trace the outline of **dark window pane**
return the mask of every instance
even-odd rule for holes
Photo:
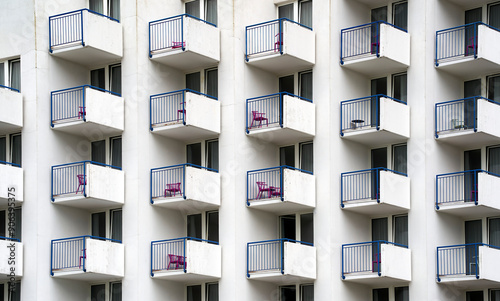
[[[378,218],[376,219],[372,219],[372,240],[375,241],[382,240],[387,241],[388,239],[388,223],[387,218]]]
[[[111,165],[114,166],[118,167],[122,167],[122,141],[121,137],[114,137],[116,138],[111,138]]]
[[[299,6],[300,4],[299,11],[300,23],[304,25],[312,28],[313,24],[312,17],[313,17],[312,10],[313,6],[311,0],[303,0],[305,1],[300,1]]]
[[[5,67],[4,63],[0,63],[0,85],[2,85],[6,86],[8,84],[5,81],[5,72],[4,67],[5,69],[4,65]]]
[[[373,301],[389,301],[389,289],[387,288],[383,288],[379,289],[373,289]]]
[[[186,74],[186,89],[194,90],[195,91],[199,92],[201,91],[200,82],[200,72],[195,72],[197,73]]]
[[[382,21],[387,21],[387,7],[385,6],[377,8],[371,10],[371,22]]]
[[[466,301],[483,301],[483,291],[473,291],[471,292],[466,292]]]
[[[14,209],[14,232],[12,236],[12,238],[15,238],[21,240],[22,238],[22,208],[20,207],[18,207]]]
[[[403,287],[395,287],[395,301],[409,301],[409,287],[407,286]]]
[[[91,78],[91,85],[102,89],[105,89],[105,70],[104,68],[100,68],[102,69],[91,70],[91,74],[90,72]]]
[[[394,219],[394,243],[401,244],[407,246],[408,246],[408,216],[395,216]]]
[[[185,3],[185,10],[186,14],[188,14],[198,18],[200,18],[200,0],[196,0],[194,1],[193,1]]]
[[[7,155],[6,148],[6,137],[0,137],[0,161],[6,161],[6,153]]]
[[[214,97],[218,97],[218,72],[217,68],[212,70],[208,70],[206,73],[206,94]]]
[[[312,100],[313,98],[313,76],[312,72],[308,71],[310,72],[304,72],[299,74],[300,86],[300,94],[299,96]]]
[[[394,93],[393,97],[406,103],[407,101],[407,74],[401,74],[399,75],[394,75],[393,80],[394,89]]]
[[[488,227],[489,231],[489,238],[488,243],[491,245],[500,247],[500,218],[491,218],[493,219],[489,219],[489,223]]]
[[[219,300],[218,287],[218,283],[209,283],[207,284],[206,285],[206,301],[217,301]]]
[[[105,212],[101,212],[97,213],[93,213],[91,216],[92,236],[101,237],[105,239],[106,235]]]
[[[111,238],[114,239],[122,241],[122,212],[121,208],[116,210],[112,210],[111,213]]]
[[[314,161],[313,158],[313,145],[312,141],[307,143],[301,143],[300,146],[300,160],[301,164],[300,168],[307,171],[313,172]]]
[[[490,293],[490,301],[500,301],[500,290],[491,290]]]
[[[121,80],[121,65],[110,66],[110,91],[120,94],[121,94],[122,89]]]
[[[394,16],[393,19],[394,25],[400,28],[407,30],[408,24],[408,4],[405,0],[405,2],[401,2],[393,4],[393,12]]]
[[[488,148],[488,171],[496,174],[500,174],[500,147],[492,147]]]
[[[291,94],[295,94],[294,91],[294,76],[292,75],[288,76],[282,77],[279,78],[279,92],[287,92]]]
[[[283,286],[281,287],[280,288],[280,301],[295,301],[296,299],[296,287],[294,286]]]
[[[115,19],[120,20],[120,0],[108,0],[109,14],[109,16]]]
[[[467,98],[481,95],[481,79],[477,79],[475,80],[465,81],[464,84],[464,98]],[[494,77],[490,77],[487,79],[495,79]],[[494,92],[493,90],[490,91]]]
[[[120,282],[113,282],[115,283],[111,283],[111,300],[109,301],[122,301],[122,283]]]
[[[205,0],[206,14],[206,21],[211,23],[217,25],[217,0]]]
[[[193,286],[187,286],[187,301],[201,301],[201,285],[195,285]]]
[[[92,161],[104,164],[106,163],[105,146],[105,140],[101,140],[99,141],[95,141],[91,143],[91,161]]]
[[[0,211],[0,236],[6,237],[9,235],[6,232],[6,212],[7,211],[4,210]],[[1,293],[1,289],[0,291]]]
[[[201,239],[202,237],[202,218],[201,214],[196,214],[194,215],[188,215],[187,218],[187,236],[190,237]]]
[[[99,284],[101,285],[92,285],[91,288],[91,301],[105,301],[105,285],[103,284]]]
[[[215,140],[211,141],[207,141],[206,146],[207,158],[206,163],[207,161],[207,167],[212,169],[219,170],[219,155],[218,144],[218,140]]]
[[[207,239],[211,241],[219,242],[219,215],[218,211],[214,211],[216,212],[207,212]]]
[[[191,144],[187,145],[187,163],[193,164],[196,165],[201,166],[201,143],[194,143],[196,144]]]
[[[278,9],[279,18],[286,18],[291,20],[295,19],[293,17],[293,4],[289,4],[287,5],[279,6]]]
[[[296,224],[295,215],[286,215],[284,216],[280,216],[280,221],[281,237],[279,238],[285,238],[293,240],[297,239],[296,238]]]
[[[103,9],[103,0],[89,0],[89,9],[96,12],[103,14],[104,10]]]
[[[300,224],[301,237],[300,241],[307,242],[313,244],[314,242],[314,228],[313,213],[309,213],[307,214],[303,214],[300,216],[300,220],[301,226]]]
[[[302,285],[301,288],[301,301],[314,301],[314,285],[310,284],[312,285]]]
[[[478,7],[480,8],[477,8],[465,11],[465,23],[468,24],[476,22],[481,22],[482,20],[482,8]]]
[[[490,25],[496,28],[500,28],[500,4],[498,3],[494,4],[489,5],[489,22],[488,20],[489,25]]]
[[[280,164],[281,166],[286,165],[286,166],[295,167],[295,148],[292,144],[292,146],[280,147]]]
[[[22,165],[22,143],[21,134],[14,134],[16,135],[11,135],[11,162],[15,164]]]
[[[20,71],[21,73],[20,66],[21,68],[20,61],[21,60],[10,61],[10,87],[16,89],[20,90],[21,88],[21,76]]]
[[[9,301],[20,301],[21,299],[21,282],[19,281],[17,281],[12,284],[12,283],[9,282],[8,287],[9,294],[8,292],[9,297]],[[2,293],[3,295],[3,290]]]
[[[397,145],[399,146],[394,146],[393,150],[393,154],[394,170],[398,172],[405,173],[406,175],[407,171],[407,145]]]
[[[496,101],[500,101],[500,76],[491,76],[493,77],[488,77],[488,97],[486,98]],[[479,83],[476,94],[472,95],[473,96],[477,95],[481,95],[480,85]],[[478,80],[480,84],[480,82],[480,80]]]

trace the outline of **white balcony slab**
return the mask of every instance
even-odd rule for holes
[[[351,211],[357,213],[371,216],[375,216],[383,214],[398,214],[410,211],[410,178],[405,176],[394,173],[389,171],[381,170],[379,174],[380,178],[380,189],[379,202],[375,199],[370,198],[344,202],[343,210]],[[371,185],[367,190],[371,192]],[[370,186],[372,181],[368,181]]]
[[[209,97],[186,91],[184,101],[185,99],[184,110],[185,108],[184,124],[182,118],[182,113],[179,114],[180,119],[167,123],[154,125],[152,131],[153,134],[161,135],[167,137],[186,142],[212,138],[217,137],[220,133],[220,110],[220,102],[217,100],[209,98]]]
[[[284,242],[283,244],[284,264],[283,273],[279,270],[255,272],[251,272],[249,276],[247,274],[247,279],[269,282],[279,284],[290,284],[312,282],[317,278],[316,247],[292,242]]]
[[[298,212],[306,210],[311,210],[315,208],[316,202],[315,176],[301,171],[283,168],[283,201],[280,197],[274,198],[263,198],[250,201],[247,205],[251,208],[275,213],[276,214],[285,214]],[[249,183],[249,189],[257,189],[256,184]]]
[[[284,20],[282,27],[283,34],[282,55],[279,51],[279,47],[275,47],[272,51],[268,51],[260,54],[249,55],[247,63],[252,66],[259,68],[278,75],[283,75],[291,72],[295,72],[310,68],[315,65],[315,32],[298,24]],[[247,43],[251,44],[253,42],[247,38]],[[272,39],[278,39],[273,36]]]
[[[381,244],[380,247],[381,252],[380,267],[380,275],[376,272],[354,273],[344,274],[345,278],[344,281],[353,282],[375,287],[384,286],[401,285],[410,282],[412,278],[411,275],[411,250],[407,248],[397,246],[389,244]],[[372,256],[371,252],[368,256]]]
[[[89,210],[93,210],[112,207],[120,207],[124,204],[125,182],[125,172],[121,170],[88,163],[86,163],[86,184],[84,194],[81,188],[79,192],[69,194],[57,195],[53,196],[53,200],[54,204],[62,205],[80,208]],[[77,180],[73,184],[78,185]]]
[[[5,207],[9,204],[8,199],[11,198],[15,199],[15,204],[18,205],[22,204],[23,200],[24,188],[23,169],[19,167],[14,166],[5,164],[0,164],[0,207]],[[14,188],[14,191],[10,190],[10,188]]]
[[[498,272],[500,269],[500,262],[498,259],[500,256],[500,250],[486,246],[478,246],[479,259],[478,260],[479,268],[478,279],[475,274],[471,275],[459,274],[461,275],[443,276],[439,277],[438,283],[449,285],[464,290],[500,288],[500,275]],[[465,258],[463,263],[465,265]]]
[[[405,71],[410,65],[410,34],[386,24],[381,23],[380,26],[379,57],[375,54],[369,54],[365,56],[356,57],[343,61],[343,67],[360,73],[372,77],[381,75],[392,74]],[[342,46],[347,48],[347,45]],[[369,39],[365,42],[368,43]]]
[[[440,133],[438,135],[437,141],[440,141],[455,145],[461,148],[471,148],[500,143],[500,129],[497,124],[498,116],[500,116],[500,105],[488,101],[484,99],[477,99],[477,132],[473,128],[467,129],[461,127],[454,130]],[[451,119],[449,119],[450,125],[455,121]]]
[[[281,145],[314,139],[315,133],[315,104],[289,95],[283,95],[283,115],[282,128],[278,124],[253,128],[249,130],[248,136],[253,137],[279,145]]]
[[[485,4],[492,3],[492,1],[490,0],[447,0],[450,2],[458,5],[466,9],[475,8],[479,7]],[[364,1],[368,1],[370,0],[366,0]]]
[[[23,254],[23,243],[15,241],[9,240],[0,240],[0,276],[6,279],[12,276],[17,279],[23,276],[23,261],[24,263]]]
[[[500,202],[498,198],[500,194],[500,178],[486,173],[479,172],[477,175],[478,186],[477,197],[477,206],[474,201],[468,201],[454,202],[439,204],[439,208],[437,211],[459,216],[466,219],[500,215]],[[463,182],[459,185],[462,189],[457,195],[461,195],[463,200],[463,193],[464,195],[463,187],[465,187]],[[462,176],[463,180],[466,178]]]
[[[87,10],[83,10],[83,46],[81,41],[53,47],[51,54],[56,57],[71,61],[86,66],[98,66],[120,61],[123,56],[123,35],[121,23],[115,21],[99,15],[91,13]],[[53,28],[52,34],[58,34]],[[78,28],[79,31],[81,25]]]
[[[500,57],[496,54],[500,46],[500,32],[488,27],[481,23],[477,28],[478,32],[477,41],[477,58],[472,55],[456,57],[448,61],[441,61],[436,68],[450,73],[465,80],[472,79],[482,76],[500,72]]]
[[[152,205],[187,212],[198,212],[217,209],[220,206],[221,194],[220,174],[216,172],[189,166],[185,166],[185,191],[172,196],[161,197],[153,198]],[[161,183],[160,186],[165,187],[166,183]],[[183,197],[183,193],[185,194],[185,198]]]
[[[342,138],[348,140],[354,141],[372,147],[391,144],[395,144],[407,141],[410,136],[410,107],[404,104],[385,97],[380,97],[380,125],[378,131],[376,127],[366,126],[362,126],[350,129],[344,130]],[[370,106],[370,103],[366,101],[366,105]]]
[[[120,135],[124,129],[124,111],[125,105],[122,97],[87,87],[85,89],[85,111],[86,115],[85,121],[81,118],[76,117],[62,122],[55,122],[52,129],[79,136],[90,137],[98,135],[107,136]]]
[[[199,20],[184,16],[183,23],[184,50],[180,47],[170,48],[154,51],[151,54],[150,59],[161,64],[167,65],[182,71],[188,71],[217,65],[220,60],[220,32],[218,28]],[[156,36],[153,32],[152,40],[166,38],[162,36]]]
[[[10,133],[21,130],[23,126],[23,101],[22,94],[16,91],[0,87],[0,135]]]
[[[83,269],[83,261],[81,268],[64,269],[52,271],[54,278],[59,278],[75,280],[93,283],[100,281],[113,281],[122,279],[124,276],[124,268],[125,264],[124,255],[124,244],[88,238],[86,238],[85,245],[86,250],[85,267],[85,272]]]
[[[221,262],[222,258],[222,249],[220,245],[191,240],[186,240],[186,254],[185,258],[186,266],[186,273],[183,268],[177,269],[153,271],[152,278],[157,279],[175,281],[181,282],[187,284],[193,284],[203,282],[215,281],[221,278],[222,268]]]

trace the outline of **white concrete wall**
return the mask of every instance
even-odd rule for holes
[[[190,273],[207,276],[219,278],[221,277],[221,273],[222,247],[218,245],[191,240],[186,240],[186,253],[187,271]]]
[[[14,198],[16,202],[23,202],[24,198],[24,183],[23,170],[22,168],[4,164],[0,164],[0,204],[6,206],[9,198]],[[10,191],[15,196],[9,195],[9,188],[14,187],[16,191]]]
[[[478,173],[477,177],[478,185],[478,203],[482,205],[494,208],[500,208],[500,203],[498,197],[500,194],[500,178],[496,176],[490,175],[486,173]]]
[[[379,99],[380,103],[380,130],[384,130],[409,138],[410,136],[410,107],[406,105],[387,98],[382,97]]]
[[[386,24],[380,23],[380,48],[379,52],[381,57],[386,57],[390,59],[403,64],[410,67],[410,34]]]
[[[314,103],[308,102],[295,97],[292,97],[288,95],[283,95],[283,128],[288,128],[313,136],[315,135],[315,128],[316,120],[315,107]]]
[[[184,17],[184,37],[186,45],[186,50],[191,51],[210,58],[216,61],[220,61],[220,37],[219,28],[213,26],[201,21],[192,18]]]
[[[500,282],[500,275],[498,272],[500,269],[500,262],[498,259],[500,255],[500,249],[491,248],[486,246],[479,246],[479,275],[480,279],[486,279],[491,281]]]
[[[307,63],[315,64],[316,47],[315,35],[314,31],[308,29],[297,24],[285,21],[283,23],[283,54],[287,54],[303,60],[309,62]]]
[[[496,123],[498,119],[500,112],[500,105],[489,102],[483,99],[477,99],[477,132],[483,132],[500,138],[500,130]]]
[[[124,98],[87,87],[85,89],[85,93],[86,121],[106,126],[120,131],[124,131]]]
[[[12,276],[12,274],[17,277],[23,276],[23,243],[7,240],[0,240],[0,275],[7,278]]]
[[[410,178],[392,172],[380,170],[380,199],[381,203],[385,203],[394,205],[403,208],[410,209]]]
[[[12,127],[19,128],[23,126],[23,103],[22,94],[15,91],[9,90],[11,89],[0,88],[0,104],[1,108],[0,113],[0,133],[6,134]]]
[[[316,254],[316,247],[290,242],[284,242],[283,246],[284,258],[284,275],[290,275],[297,276],[307,278],[312,280],[317,278],[316,267],[317,263]]]
[[[124,276],[124,262],[125,248],[122,243],[116,243],[88,238],[87,237],[85,242],[86,252],[86,257],[85,264],[86,272],[122,277]]]
[[[283,196],[285,201],[295,203],[301,204],[312,207],[315,207],[316,203],[316,179],[314,175],[309,174],[298,171],[284,168],[283,171]]]
[[[119,57],[123,57],[123,35],[122,24],[104,17],[84,11],[84,26],[83,30],[85,46],[95,48],[109,53]]]
[[[215,133],[220,133],[220,102],[217,100],[209,98],[205,96],[196,94],[191,92],[186,92],[185,102],[186,102],[185,106],[186,114],[185,119],[186,125],[198,127],[204,129],[211,131]]]
[[[500,32],[499,32],[484,25],[479,25],[477,29],[478,30],[477,51],[478,58],[483,58],[491,62],[491,63],[500,64],[500,58],[498,57],[496,49],[500,48]]]
[[[86,193],[88,197],[112,201],[118,204],[123,204],[125,199],[124,195],[125,191],[125,172],[117,169],[86,163],[86,172],[87,178]]]
[[[411,269],[412,264],[411,259],[411,250],[409,249],[389,244],[381,244],[381,267],[380,271],[382,276],[394,278],[407,281],[411,281],[412,270]]]
[[[199,201],[211,204],[217,205],[221,204],[220,194],[221,188],[220,174],[216,172],[210,171],[189,166],[186,166],[185,171],[185,193],[186,199]]]

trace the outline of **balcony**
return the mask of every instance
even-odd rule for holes
[[[249,136],[257,138],[280,145],[312,139],[315,135],[315,106],[311,100],[285,92],[273,94],[254,98],[247,99],[246,104],[246,132]]]
[[[384,168],[376,168],[350,172],[341,174],[341,209],[371,216],[383,214],[396,214],[406,212],[410,209],[410,180],[406,174]]]
[[[497,51],[500,46],[500,34],[499,30],[481,22],[477,22],[442,30],[436,32],[436,45],[435,64],[438,69],[443,70],[464,79],[469,79],[498,72],[500,71],[500,59],[497,54]]]
[[[0,207],[8,207],[9,199],[15,199],[15,204],[18,205],[22,204],[24,198],[23,195],[24,180],[23,177],[23,170],[20,165],[13,163],[5,162],[0,160]]]
[[[10,133],[21,130],[23,126],[23,102],[22,95],[19,90],[1,85],[0,86],[0,135]]]
[[[216,281],[221,278],[222,265],[221,267],[222,251],[221,246],[216,242],[189,237],[157,241],[151,242],[151,277],[154,279],[177,281],[185,283]]]
[[[293,21],[285,18],[275,20],[248,26],[246,28],[246,53],[245,57],[248,64],[260,68],[278,75],[281,75],[310,68],[315,64],[315,33],[311,28]]]
[[[403,284],[411,281],[411,251],[407,246],[385,241],[374,241],[342,245],[342,280],[373,286],[387,286]]]
[[[435,104],[435,137],[438,141],[442,141],[448,143],[464,148],[479,147],[490,144],[495,144],[500,142],[500,129],[494,121],[500,116],[500,103],[479,96],[439,103]]]
[[[448,0],[449,2],[454,3],[460,6],[469,8],[470,7],[477,7],[481,6],[485,4],[492,3],[492,0]]]
[[[305,283],[314,281],[316,278],[316,249],[312,244],[288,239],[277,239],[265,241],[247,243],[247,278],[253,280],[265,281],[282,285],[287,284]]]
[[[89,67],[99,65],[104,65],[121,59],[123,55],[123,42],[122,25],[115,19],[87,9],[83,9],[49,17],[49,52],[54,56],[59,57]]]
[[[149,56],[151,60],[173,67],[182,71],[186,71],[208,67],[212,66],[218,63],[220,59],[220,36],[219,29],[213,24],[190,15],[184,14],[164,19],[149,22]]]
[[[124,205],[124,195],[125,175],[121,168],[90,161],[83,161],[79,162],[52,166],[52,202],[59,205],[63,205],[91,210],[120,206]]]
[[[311,210],[315,207],[316,201],[315,196],[315,176],[310,172],[286,166],[275,167],[251,171],[247,171],[247,206],[253,208],[279,214],[285,214],[305,210]]]
[[[495,174],[482,170],[471,170],[467,171],[444,174],[436,176],[436,210],[447,213],[460,216],[464,218],[476,218],[500,214],[500,203],[497,196],[500,195],[500,175]]]
[[[187,89],[150,96],[150,129],[152,133],[183,141],[185,142],[212,138],[217,137],[220,133],[220,103],[217,98],[202,93]]]
[[[124,247],[121,241],[105,238],[86,235],[82,236],[51,240],[51,275],[55,278],[62,278],[89,282],[118,280],[124,277]]]
[[[51,92],[51,125],[52,129],[80,136],[87,136],[97,133],[104,136],[120,135],[124,129],[124,101],[120,94],[109,91],[88,85],[77,87],[61,90]]]
[[[383,21],[378,21],[371,23],[365,24],[341,30],[341,53],[340,64],[344,67],[371,77],[381,75],[403,72],[410,66],[410,35],[405,30]]]
[[[4,237],[0,237],[0,275],[6,279],[10,277],[14,277],[18,279],[23,276],[23,245],[19,239]]]
[[[341,126],[340,135],[345,139],[364,144],[372,147],[382,145],[393,144],[406,141],[410,136],[410,109],[405,102],[381,94],[341,102]]]
[[[468,290],[477,289],[485,289],[500,286],[500,275],[498,272],[500,269],[500,262],[498,259],[500,255],[500,248],[482,243],[476,243],[474,244],[468,244],[448,246],[437,247],[437,282],[462,288],[467,288]]]
[[[188,163],[177,165],[151,169],[151,204],[162,207],[178,210],[192,212],[198,212],[216,209],[220,206],[220,191],[221,187],[220,182],[220,173],[216,170]]]

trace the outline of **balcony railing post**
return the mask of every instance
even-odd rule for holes
[[[437,210],[441,209],[439,207],[439,202],[438,193],[439,189],[438,186],[439,184],[438,179],[438,175],[436,175],[435,184],[436,189],[435,194],[435,204],[436,210]]]
[[[478,41],[478,37],[477,32],[479,24],[474,24],[474,35],[473,39],[474,39],[473,43],[474,47],[474,59],[477,59],[478,56],[477,51],[478,47],[477,43]]]
[[[284,166],[280,166],[280,176],[279,174],[280,180],[280,197],[282,202],[284,201],[283,192],[284,189],[283,184],[284,183],[283,179],[284,175],[284,171],[285,167]]]
[[[186,199],[186,190],[185,192],[186,188],[186,168],[187,164],[184,164],[182,169],[183,175],[182,174],[183,184],[182,182],[183,187],[182,191],[183,195],[183,199]]]
[[[87,188],[86,190],[87,186],[88,181],[89,182],[86,176],[87,174],[87,164],[90,164],[86,162],[83,163],[83,167],[84,181],[83,188],[84,194],[83,192],[84,197],[87,197]]]
[[[83,238],[82,236],[83,243],[83,247],[82,252],[83,250],[82,258],[82,262],[83,262],[82,266],[83,268],[83,272],[86,272],[86,236],[84,236]]]
[[[381,276],[381,272],[380,268],[382,263],[381,255],[381,251],[380,244],[381,241],[377,241],[377,254],[378,258],[376,258],[378,270],[378,276]]]
[[[284,36],[283,34],[283,23],[284,19],[280,19],[279,22],[279,27],[278,40],[279,51],[282,56],[283,53]]]
[[[380,50],[380,26],[381,22],[380,21],[376,23],[376,56],[379,57],[380,57],[379,48]]]
[[[281,239],[280,242],[280,255],[281,265],[280,263],[281,274],[284,274],[284,247],[285,239]]]
[[[474,189],[476,190],[474,196],[474,202],[477,207],[478,203],[479,190],[478,181],[478,172],[476,171],[474,171],[474,181],[472,189],[473,191]]]
[[[477,132],[477,115],[478,117],[477,112],[477,102],[478,98],[476,97],[474,97],[474,119],[473,117],[474,121],[474,132]]]
[[[183,256],[184,260],[183,269],[184,273],[187,273],[186,264],[186,260],[187,262],[186,257],[187,259],[186,254],[186,249],[187,237],[184,237],[183,240]]]
[[[182,121],[183,125],[186,125],[186,119],[185,121],[186,115],[185,105],[186,103],[186,98],[187,90],[186,90],[182,92],[182,98],[181,109],[183,113],[182,114]]]
[[[51,241],[51,249],[50,254],[51,252],[50,262],[51,260],[50,265],[50,275],[53,276],[54,276],[53,269],[54,268],[53,263],[54,258],[53,255],[54,255],[53,248],[53,241]]]
[[[479,271],[478,258],[479,260],[478,246],[481,245],[477,243],[474,245],[475,249],[475,275],[476,279],[479,279]]]
[[[376,113],[375,111],[376,117],[376,130],[378,131],[380,128],[380,101],[381,95],[377,95],[376,98]]]
[[[441,281],[440,276],[440,270],[439,257],[440,247],[437,247],[436,255],[437,269],[437,281],[439,282]]]
[[[86,90],[85,91],[86,87],[86,86],[83,86],[82,89],[82,99],[83,103],[82,112],[83,116],[82,117],[84,122],[86,122],[86,92],[85,94]]]
[[[279,96],[279,124],[282,129],[283,127],[283,100],[285,93],[283,92],[281,92]]]
[[[83,15],[83,10],[81,10],[80,13],[81,25],[80,23],[81,27],[81,42],[82,46],[85,46],[84,38],[83,19],[84,18]]]
[[[184,17],[186,16],[181,16],[181,43],[182,51],[185,51],[185,46],[184,37],[183,39],[184,35]]]
[[[153,254],[153,247],[154,245],[152,240],[151,244],[150,253],[150,273],[151,277],[154,277],[153,266],[154,257]]]

